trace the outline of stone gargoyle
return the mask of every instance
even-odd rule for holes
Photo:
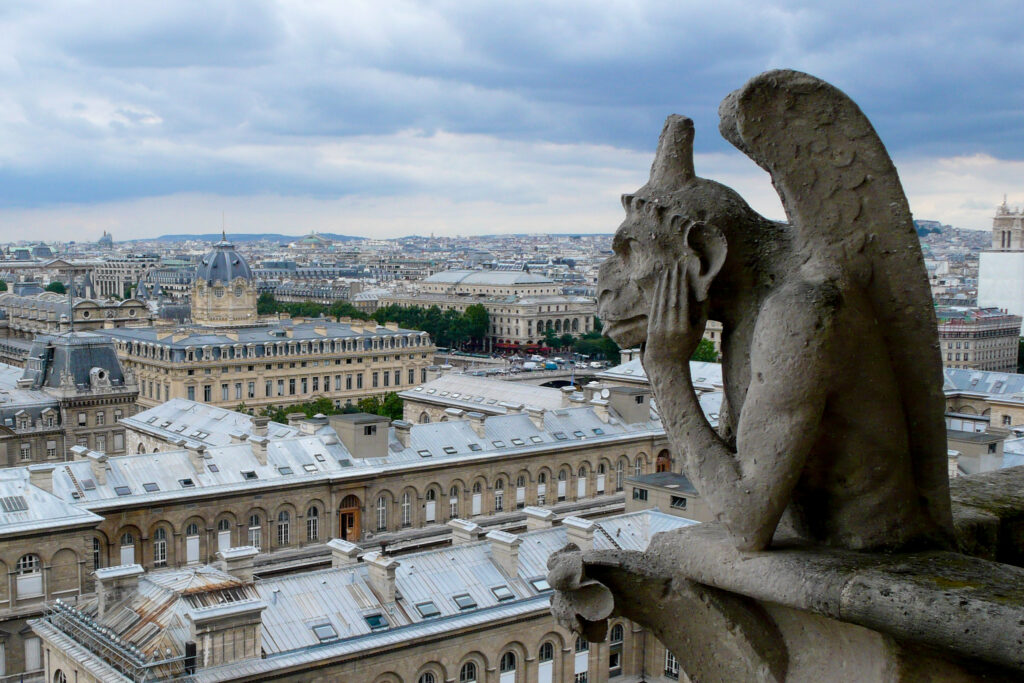
[[[811,75],[785,70],[762,73],[725,98],[719,109],[721,134],[769,173],[789,219],[785,224],[763,218],[729,187],[694,175],[692,120],[671,115],[662,132],[648,183],[622,201],[626,213],[598,279],[599,312],[606,334],[623,347],[638,346],[668,438],[685,472],[715,517],[715,522],[656,535],[645,553],[567,547],[549,560],[549,581],[556,591],[552,609],[563,623],[598,640],[610,614],[624,615],[648,628],[674,652],[690,675],[705,680],[783,680],[826,675],[834,662],[871,679],[870,666],[913,666],[933,667],[930,659],[911,658],[872,630],[832,621],[860,609],[871,615],[853,623],[872,624],[879,611],[859,603],[839,607],[858,573],[907,552],[956,556],[948,479],[941,366],[935,314],[921,250],[895,166],[868,119],[845,93]],[[721,321],[724,399],[717,432],[705,420],[689,375],[689,362],[709,319]],[[914,612],[886,604],[897,616]]]

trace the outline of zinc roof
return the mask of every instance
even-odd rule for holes
[[[560,389],[532,385],[524,382],[512,382],[471,375],[450,372],[416,387],[398,393],[403,398],[422,401],[444,403],[470,410],[484,410],[488,412],[506,413],[506,409],[499,404],[503,402],[514,403],[548,409],[557,409],[562,407],[562,393]]]
[[[183,438],[189,441],[201,442],[209,446],[225,446],[232,443],[231,432],[252,433],[252,417],[244,413],[237,412],[198,402],[176,398],[132,416],[122,418],[121,422],[136,430],[172,441]],[[271,421],[268,426],[268,437],[274,439],[294,437],[299,434],[299,429]]]
[[[0,499],[12,502],[0,507],[0,537],[53,528],[65,529],[81,524],[97,524],[103,521],[102,517],[67,502],[29,483],[27,468],[7,468],[0,470]]]

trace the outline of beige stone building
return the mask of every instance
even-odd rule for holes
[[[426,369],[432,362],[434,347],[427,333],[399,328],[394,324],[379,326],[374,322],[317,320],[259,320],[256,311],[257,292],[252,274],[243,257],[225,239],[203,258],[192,286],[192,325],[180,327],[144,327],[106,330],[115,342],[122,364],[136,375],[140,389],[139,404],[149,408],[176,397],[231,408],[244,404],[248,408],[292,405],[327,398],[338,407],[372,395],[381,395],[426,381]]]
[[[583,548],[645,550],[653,534],[693,523],[649,510],[593,522],[569,517],[556,527],[539,516],[533,529],[519,536],[496,530],[482,537],[478,525],[456,519],[449,547],[395,557],[374,552],[361,554],[351,543],[333,541],[331,569],[253,581],[250,548],[226,550],[219,568],[200,566],[146,573],[137,565],[100,571],[101,594],[76,605],[63,603],[30,625],[42,640],[47,680],[101,681],[127,674],[128,680],[170,680],[186,676],[195,681],[357,681],[369,683],[582,683],[615,680],[672,681],[684,678],[671,654],[654,637],[626,619],[611,619],[605,641],[591,643],[556,623],[549,610],[550,590],[545,578],[547,557],[570,541]]]
[[[178,401],[124,419],[129,447],[144,445],[145,454],[113,456],[75,445],[72,462],[46,463],[0,471],[0,482],[27,493],[29,516],[17,511],[0,516],[0,562],[11,578],[0,598],[0,630],[6,633],[7,673],[19,673],[36,655],[38,643],[26,642],[25,619],[40,615],[44,602],[93,592],[93,570],[137,563],[147,571],[215,562],[218,552],[248,544],[261,549],[257,560],[304,567],[333,537],[360,544],[367,549],[397,543],[414,529],[446,531],[445,523],[456,518],[500,530],[528,507],[621,511],[624,477],[648,473],[665,447],[664,431],[650,412],[648,395],[643,406],[626,394],[562,410],[524,410],[489,417],[472,413],[450,422],[416,425],[360,414],[303,420],[284,426],[207,405]],[[38,575],[42,588],[19,598],[15,584],[21,570]],[[64,518],[74,521],[73,532],[60,531]],[[21,561],[30,548],[35,559]],[[36,522],[49,524],[41,534]]]
[[[92,277],[96,287],[98,295],[105,297],[114,296],[120,298],[126,298],[126,294],[150,271],[160,266],[160,257],[156,254],[127,254],[110,256],[97,263],[92,273]]]
[[[945,367],[1003,372],[1014,372],[1016,369],[1022,317],[993,308],[965,308],[941,307],[936,310],[941,355]]]
[[[715,520],[713,514],[687,477],[679,472],[658,471],[634,477],[627,477],[625,481],[625,507],[627,512],[655,509],[670,514],[698,522],[707,522]]]
[[[69,315],[73,320],[74,330],[84,331],[149,325],[152,319],[151,313],[143,302],[133,298],[121,301],[80,298],[76,297],[69,306],[68,296],[49,292],[31,295],[22,295],[6,292],[0,294],[0,309],[4,317],[0,322],[0,332],[6,337],[30,340],[41,334],[56,334],[71,330]]]

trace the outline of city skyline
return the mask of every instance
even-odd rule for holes
[[[766,175],[718,136],[716,108],[722,97],[760,71],[784,66],[805,70],[833,82],[861,103],[895,158],[915,217],[986,230],[1004,193],[1012,205],[1024,202],[1024,127],[1021,123],[1021,7],[1006,3],[893,8],[882,6],[728,2],[717,7],[653,3],[486,6],[478,3],[315,6],[177,3],[163,8],[102,4],[85,10],[56,3],[9,5],[0,10],[7,39],[0,55],[5,96],[0,103],[0,226],[5,241],[21,238],[96,240],[106,229],[118,239],[216,231],[225,215],[228,232],[332,232],[369,237],[547,232],[611,232],[622,218],[617,195],[643,184],[663,117],[678,112],[696,120],[697,173],[732,186],[771,219],[784,216]]]

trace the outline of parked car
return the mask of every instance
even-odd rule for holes
[[[540,363],[532,361],[527,361],[522,364],[522,371],[533,371],[537,370],[541,368]]]

